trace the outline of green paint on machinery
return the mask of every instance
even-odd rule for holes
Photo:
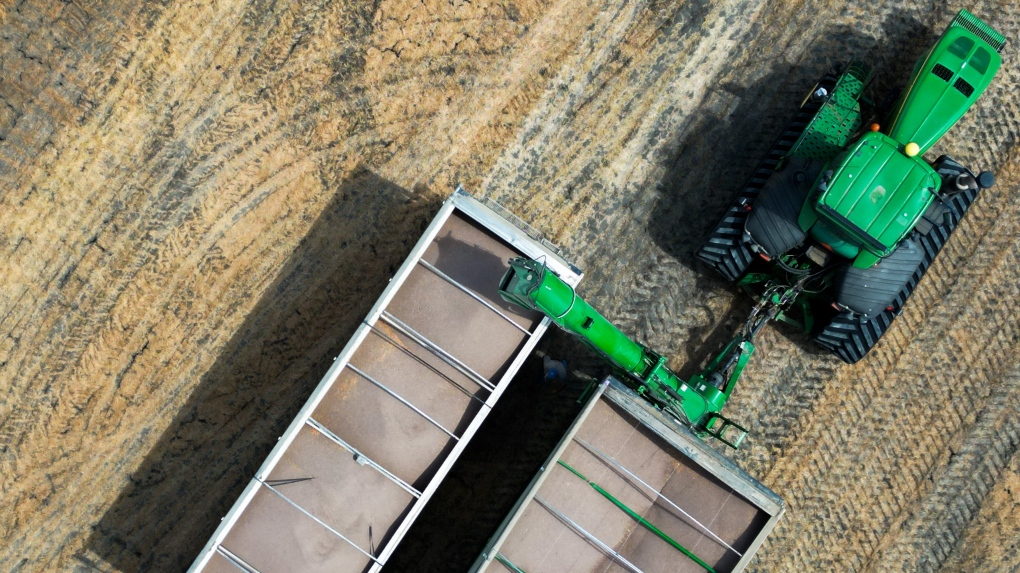
[[[934,44],[919,58],[901,95],[887,98],[888,106],[877,105],[866,95],[872,78],[870,67],[858,60],[836,67],[820,79],[802,102],[800,110],[696,255],[760,301],[771,287],[804,281],[800,300],[793,302],[782,318],[805,327],[820,344],[852,364],[870,351],[902,310],[910,295],[980,190],[995,183],[990,171],[977,174],[945,154],[930,162],[922,157],[973,105],[1000,68],[1004,37],[972,14],[962,9]]]
[[[814,118],[785,157],[788,161],[798,157],[808,161],[806,171],[817,179],[799,214],[797,223],[801,230],[842,257],[852,259],[855,267],[865,269],[891,254],[911,232],[939,195],[942,180],[921,155],[949,130],[976,101],[1001,66],[1001,56],[995,51],[1004,45],[1003,37],[965,10],[956,17],[937,42],[917,62],[907,88],[892,109],[887,135],[877,130],[859,134],[864,122],[864,91],[871,79],[871,70],[857,59],[844,68],[831,92],[825,98]],[[783,255],[775,249],[786,244],[764,236],[758,245],[769,257]]]
[[[701,435],[712,435],[734,448],[738,448],[748,431],[720,414],[747,362],[754,350],[752,339],[760,325],[735,337],[703,371],[685,382],[667,367],[665,357],[633,341],[576,294],[574,290],[540,262],[525,258],[517,258],[510,261],[510,268],[501,280],[499,292],[505,300],[547,315],[560,327],[578,337],[587,345],[612,362],[639,393]]]
[[[499,287],[504,300],[541,312],[612,362],[636,392],[702,436],[714,436],[736,449],[748,432],[720,414],[755,348],[753,338],[770,320],[782,320],[815,334],[815,340],[851,364],[864,356],[888,328],[981,188],[990,187],[995,179],[989,171],[976,174],[946,155],[930,163],[921,156],[970,109],[1000,68],[1004,38],[964,9],[916,64],[905,91],[890,105],[882,132],[878,109],[866,95],[873,73],[864,63],[856,60],[823,76],[801,104],[801,109],[696,255],[753,296],[757,303],[742,328],[703,371],[684,381],[666,366],[667,358],[628,338],[540,262],[524,258],[513,259]]]
[[[924,153],[956,123],[981,95],[1001,66],[1000,52],[1005,44],[1005,38],[968,11],[962,10],[931,49],[918,62],[911,76],[908,88],[896,106],[889,133],[891,138],[901,143],[914,142],[919,146],[919,153]]]

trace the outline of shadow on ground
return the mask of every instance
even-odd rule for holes
[[[839,26],[825,31],[813,47],[813,57],[796,66],[778,57],[761,62],[764,70],[731,75],[756,78],[753,82],[722,84],[708,97],[709,109],[689,126],[671,155],[661,157],[667,171],[658,185],[659,198],[647,230],[659,247],[698,274],[696,289],[706,293],[728,283],[712,269],[696,258],[695,254],[745,182],[796,113],[798,106],[820,77],[836,62],[846,62],[855,57],[871,65],[875,75],[866,95],[878,104],[908,80],[913,64],[937,38],[929,27],[901,11],[892,13],[875,31]],[[744,304],[735,304],[729,314],[708,332],[694,333],[691,339],[704,341],[689,350],[689,374],[693,374],[700,358],[714,352],[728,341],[751,307],[751,302],[742,296]],[[812,342],[809,336],[792,328],[782,327],[780,331],[810,354],[829,354]],[[720,109],[711,109],[713,102]]]
[[[103,563],[122,571],[182,571],[187,569],[320,380],[437,211],[442,199],[408,191],[365,170],[346,180],[281,270],[277,280],[264,294],[213,365],[196,386],[188,400],[115,502],[95,526],[79,564],[103,569]]]
[[[386,572],[432,572],[467,571],[542,465],[562,438],[581,409],[577,401],[587,384],[577,379],[565,384],[544,382],[542,361],[533,354],[527,360],[412,527],[385,567]],[[539,346],[555,357],[569,356],[571,370],[584,363],[596,366],[587,374],[596,375],[607,374],[594,355],[572,337],[552,327]]]

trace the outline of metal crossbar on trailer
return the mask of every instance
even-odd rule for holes
[[[785,511],[783,500],[674,420],[667,417],[615,379],[609,378],[594,392],[582,412],[472,568],[472,573],[586,573],[592,571],[640,573],[713,571],[717,573],[742,572]]]
[[[194,573],[379,572],[550,323],[548,319],[501,300],[496,289],[510,258],[523,255],[541,260],[573,286],[582,275],[539,238],[458,188],[443,206],[369,314],[211,538],[190,569]]]

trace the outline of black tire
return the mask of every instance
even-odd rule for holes
[[[822,166],[821,162],[814,162],[804,158],[791,158],[783,170],[775,173],[764,185],[748,216],[746,227],[751,239],[770,257],[776,257],[803,243],[807,234],[799,227],[798,218],[812,185]]]
[[[753,259],[753,252],[743,236],[748,217],[749,209],[779,164],[817,112],[824,100],[818,100],[808,97],[797,114],[787,126],[763,160],[759,163],[751,177],[696,255],[700,259],[711,266],[729,281],[736,281],[745,274]],[[818,87],[823,87],[831,92],[839,76],[840,69],[833,69],[822,77],[812,91]]]
[[[819,331],[815,338],[816,342],[850,364],[856,363],[870,351],[891,325],[895,317],[899,315],[916,286],[977,196],[979,190],[969,190],[952,196],[946,203],[949,208],[943,224],[935,227],[927,234],[914,239],[923,251],[922,260],[915,268],[913,273],[889,306],[871,318],[846,310],[841,312]],[[935,169],[945,176],[940,167],[946,159],[954,165],[959,165],[946,156],[936,161]]]
[[[888,329],[895,317],[894,313],[884,311],[872,319],[857,315],[849,311],[843,311],[836,315],[815,338],[816,342],[831,351],[848,364],[854,364],[863,358],[875,345]]]
[[[898,296],[904,289],[924,260],[925,252],[917,240],[907,239],[902,242],[893,253],[882,259],[880,263],[870,268],[862,269],[846,264],[837,270],[835,278],[835,301],[856,313],[871,319],[893,304]]]
[[[753,254],[748,243],[743,239],[743,230],[746,219],[746,212],[740,207],[731,207],[707,241],[697,253],[697,257],[710,265],[729,281],[736,281],[746,272],[753,259]]]

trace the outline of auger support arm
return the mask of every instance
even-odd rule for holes
[[[547,315],[560,327],[578,337],[588,346],[606,358],[618,368],[639,392],[658,406],[697,431],[703,432],[711,413],[720,411],[729,394],[704,384],[705,390],[699,391],[675,375],[665,364],[666,358],[633,341],[594,309],[540,262],[522,257],[510,260],[510,268],[501,280],[499,292],[505,300]]]
[[[665,357],[633,341],[595,310],[570,287],[540,262],[525,258],[509,260],[510,268],[502,278],[499,289],[501,297],[508,301],[544,314],[560,327],[576,336],[622,371],[637,392],[703,436],[710,435],[737,449],[748,431],[720,414],[754,350],[753,338],[764,324],[781,314],[781,310],[793,300],[801,287],[776,287],[771,294],[757,305],[743,328],[703,370],[685,382],[667,367]]]
[[[541,263],[524,257],[509,260],[510,268],[503,277],[500,284],[499,293],[504,300],[542,313],[550,317],[559,327],[580,337],[587,345],[606,357],[629,374],[646,375],[658,359],[640,345],[634,342],[577,295],[571,287],[561,280]]]

